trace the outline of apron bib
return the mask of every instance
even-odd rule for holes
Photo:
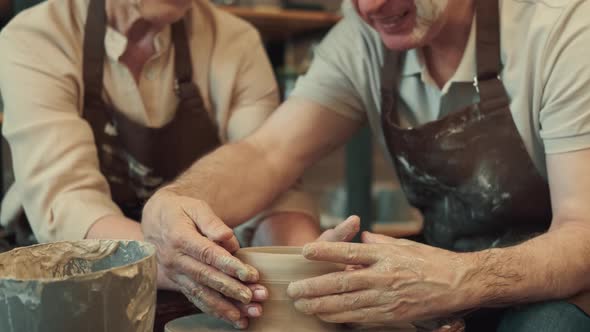
[[[123,210],[128,217],[139,221],[143,203],[164,183],[172,180],[198,159],[221,144],[216,126],[206,109],[199,91],[192,79],[192,66],[184,22],[182,20],[172,25],[172,36],[175,54],[176,91],[179,101],[175,116],[170,122],[159,128],[146,127],[131,120],[104,102],[102,98],[103,86],[103,73],[105,52],[104,39],[106,28],[106,19],[104,15],[88,15],[84,44],[84,63],[83,67],[85,91],[83,116],[92,127],[99,156],[101,172],[109,182],[113,199]],[[91,13],[104,13],[104,0],[92,0],[90,10],[95,6],[96,10]]]
[[[174,179],[201,157],[221,145],[217,127],[206,109],[200,93],[192,78],[193,69],[184,21],[175,22],[171,28],[175,55],[175,67],[176,83],[174,89],[179,98],[179,103],[174,117],[170,122],[159,128],[146,127],[135,122],[104,102],[102,98],[105,49],[104,41],[106,30],[105,0],[91,0],[85,29],[83,75],[85,88],[83,117],[90,125],[93,132],[100,164],[100,169],[110,185],[112,198],[128,217],[141,222],[141,213],[144,203],[160,186]],[[180,293],[165,291],[158,291],[158,301],[154,331],[163,331],[165,323],[173,319],[198,312],[197,308]]]
[[[499,77],[501,69],[498,0],[477,1],[477,63],[478,75],[475,80],[481,102],[416,128],[401,128],[397,111],[397,100],[396,85],[403,54],[388,53],[385,60],[382,77],[382,123],[386,144],[396,168],[401,185],[410,203],[421,211],[424,217],[424,236],[427,244],[456,251],[472,251],[513,245],[546,231],[549,227],[552,216],[548,183],[537,171],[516,128],[509,108],[510,100]]]

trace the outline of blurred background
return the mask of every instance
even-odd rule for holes
[[[421,215],[408,205],[396,179],[395,172],[372,137],[369,130],[365,128],[345,147],[333,153],[321,161],[307,172],[304,178],[305,187],[317,200],[320,204],[322,215],[322,227],[329,228],[351,214],[361,215],[364,230],[371,230],[392,236],[405,237],[418,233],[421,228]],[[341,0],[211,0],[219,7],[250,22],[260,31],[280,85],[283,99],[288,97],[298,77],[306,72],[313,58],[314,49],[328,30],[340,20]],[[43,0],[0,0],[0,29],[4,26],[13,15]],[[10,161],[3,160],[5,165]],[[2,107],[0,95],[0,111]]]

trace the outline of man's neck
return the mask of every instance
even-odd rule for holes
[[[449,1],[449,6],[453,6],[450,10],[450,15],[445,25],[436,38],[422,49],[425,61],[430,74],[441,89],[451,78],[455,73],[460,64],[468,42],[474,15],[474,1],[466,0]]]

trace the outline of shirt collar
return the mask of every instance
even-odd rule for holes
[[[105,50],[107,55],[111,60],[118,61],[125,51],[127,47],[128,40],[126,36],[122,34],[118,31],[108,25],[105,36]],[[170,47],[171,43],[171,29],[169,24],[156,35],[154,41],[155,53],[152,58],[157,57]]]
[[[417,49],[412,49],[408,51],[407,50],[403,64],[403,67],[401,71],[402,76],[411,76],[419,74],[423,71],[423,62],[420,60]]]
[[[455,73],[451,79],[452,82],[472,82],[477,73],[476,52],[476,18],[474,17],[468,41],[463,56],[457,69]]]

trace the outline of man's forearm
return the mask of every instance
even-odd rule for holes
[[[243,141],[238,143],[226,145],[198,161],[175,181],[164,188],[177,194],[205,201],[225,223],[232,227],[252,217],[265,208],[281,193],[293,185],[303,168],[295,165],[278,165],[273,161],[273,156],[266,153],[251,142]]]
[[[465,300],[472,306],[477,307],[501,306],[519,303],[539,301],[549,299],[560,299],[567,298],[590,288],[590,245],[588,241],[590,237],[590,225],[583,222],[569,222],[549,232],[517,246],[499,249],[491,249],[475,253],[464,254],[470,268],[463,286],[466,296]]]

